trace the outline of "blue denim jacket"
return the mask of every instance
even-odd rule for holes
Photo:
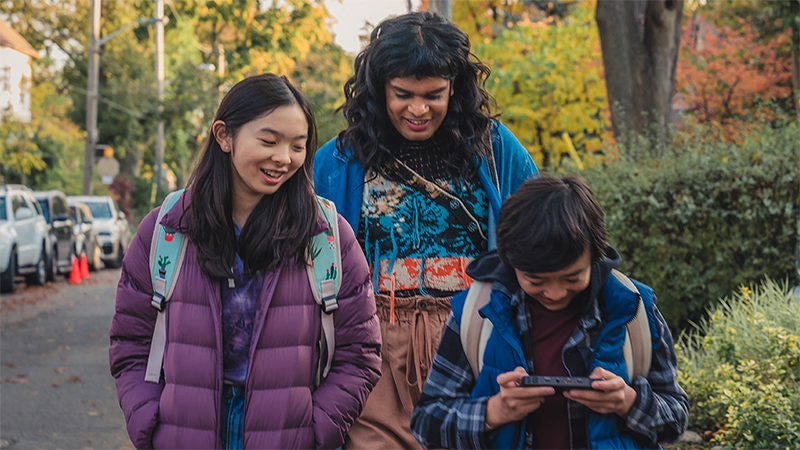
[[[495,120],[491,131],[493,152],[499,187],[492,181],[486,159],[482,158],[479,173],[482,184],[490,201],[489,216],[489,249],[496,248],[495,233],[496,225],[502,200],[513,194],[522,183],[539,171],[527,151],[507,127]],[[334,202],[338,211],[348,222],[356,234],[358,233],[365,173],[359,162],[350,160],[352,149],[346,148],[343,155],[336,147],[336,137],[321,147],[315,155],[314,168],[314,181],[317,194]]]

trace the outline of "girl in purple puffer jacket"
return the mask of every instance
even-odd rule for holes
[[[144,381],[157,312],[150,302],[153,293],[149,256],[158,208],[143,220],[123,262],[110,334],[110,363],[131,441],[138,448],[336,448],[343,444],[346,433],[362,409],[369,393],[380,376],[380,333],[367,263],[348,223],[340,217],[341,281],[338,297],[339,309],[334,313],[335,347],[330,373],[316,385],[315,378],[319,362],[320,312],[306,274],[306,257],[312,237],[329,228],[317,207],[312,181],[316,129],[309,103],[285,78],[269,74],[247,78],[233,87],[220,103],[202,156],[181,199],[161,220],[161,224],[186,235],[188,245],[172,298],[167,305],[164,361],[159,384]]]

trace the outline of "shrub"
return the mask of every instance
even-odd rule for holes
[[[694,332],[681,335],[677,348],[679,373],[678,380],[690,397],[690,428],[715,431],[713,440],[727,447],[740,448],[799,448],[800,443],[800,302],[793,300],[788,283],[781,285],[768,279],[755,289],[742,287],[739,292],[724,300],[710,311],[710,317],[702,321]]]
[[[676,133],[672,146],[654,145],[640,139],[635,149],[621,152],[626,157],[606,164],[603,168],[580,172],[590,182],[606,215],[611,242],[624,258],[620,270],[653,287],[659,297],[659,307],[672,328],[678,330],[685,328],[690,321],[698,321],[709,306],[741,285],[751,285],[766,276],[776,279],[786,278],[792,272],[796,242],[799,198],[800,158],[796,146],[799,138],[797,128],[790,123],[775,125],[766,124],[760,133],[738,145],[704,140],[705,129],[690,127],[688,132]]]

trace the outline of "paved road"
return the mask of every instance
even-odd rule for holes
[[[119,407],[113,379],[110,374],[108,363],[109,326],[114,310],[114,297],[120,270],[104,270],[92,273],[89,279],[78,285],[72,285],[63,280],[40,287],[25,288],[23,283],[18,285],[20,292],[0,297],[0,447],[12,449],[132,449],[125,427],[124,417]]]

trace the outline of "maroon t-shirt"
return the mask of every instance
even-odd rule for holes
[[[565,309],[558,311],[551,311],[543,307],[538,301],[526,295],[526,302],[530,310],[531,324],[530,334],[534,369],[533,375],[548,376],[569,376],[562,360],[562,349],[578,325],[585,300],[585,292],[575,297]],[[571,449],[567,399],[558,393],[546,399],[542,406],[531,414],[531,419],[533,442],[533,449]]]

